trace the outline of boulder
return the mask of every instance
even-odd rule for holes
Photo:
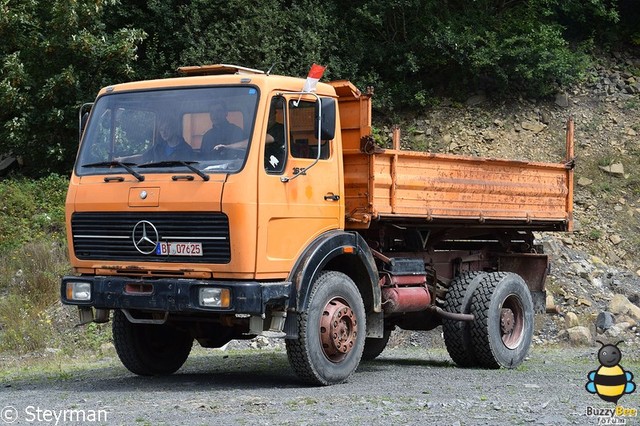
[[[612,327],[615,323],[615,319],[614,315],[610,312],[606,311],[601,311],[598,315],[595,322],[596,328],[602,330],[606,330]]]
[[[556,105],[560,106],[560,107],[564,108],[568,107],[569,103],[569,98],[567,94],[568,93],[558,93],[557,95],[556,93],[555,101]]]
[[[580,326],[576,326],[566,330],[568,334],[568,338],[571,343],[575,345],[587,345],[592,343],[592,336],[591,332],[588,327]]]
[[[609,236],[609,240],[610,240],[612,244],[617,245],[621,243],[623,238],[616,234]]]
[[[539,133],[543,131],[547,126],[542,123],[538,122],[526,121],[521,123],[521,125],[522,129],[530,131],[534,133]]]
[[[579,326],[579,321],[577,315],[573,312],[568,312],[565,317],[565,326],[569,329]]]
[[[632,318],[637,321],[640,320],[640,308],[629,301],[627,297],[621,294],[616,294],[609,303],[608,310],[614,314],[626,315]]]
[[[599,166],[601,170],[602,170],[612,175],[621,177],[624,176],[624,168],[622,164],[620,163],[616,163],[606,166]]]
[[[585,177],[580,177],[577,182],[578,186],[582,186],[584,187],[589,186],[594,182],[590,179]]]

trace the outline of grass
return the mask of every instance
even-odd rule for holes
[[[65,248],[59,243],[51,242],[30,242],[0,258],[0,290],[4,296],[0,301],[0,350],[25,353],[44,349],[50,341],[54,331],[55,313],[52,308],[59,299],[59,281],[61,276],[68,271]]]
[[[73,327],[77,319],[75,310],[63,307],[59,300],[60,277],[71,272],[68,260],[64,229],[64,204],[68,182],[67,178],[54,174],[39,180],[17,178],[0,181],[0,354],[22,355],[35,352],[42,353],[48,349],[59,350],[67,356],[74,353],[77,349],[99,351],[103,344],[110,341],[110,327],[96,324],[80,328]]]

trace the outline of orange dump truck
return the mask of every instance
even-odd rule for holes
[[[114,344],[122,363],[138,375],[170,374],[182,367],[196,339],[202,347],[219,348],[231,340],[265,335],[284,338],[290,364],[302,381],[325,385],[346,381],[363,359],[373,359],[382,352],[393,329],[430,330],[442,324],[445,344],[457,365],[490,368],[519,366],[532,343],[534,312],[544,310],[548,258],[534,242],[533,231],[569,231],[572,226],[572,125],[568,126],[566,160],[554,164],[402,151],[396,137],[393,149],[381,149],[371,141],[371,98],[346,81],[319,83],[314,92],[302,92],[305,80],[229,65],[181,68],[182,77],[120,84],[104,88],[81,121],[82,138],[66,201],[67,236],[74,275],[61,278],[61,301],[79,307],[80,323],[112,321]]]

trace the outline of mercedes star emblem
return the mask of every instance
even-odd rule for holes
[[[159,235],[157,229],[151,222],[144,220],[137,222],[133,229],[132,236],[132,240],[135,247],[139,252],[146,255],[154,253],[159,241]]]

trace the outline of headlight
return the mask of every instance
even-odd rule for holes
[[[227,308],[230,306],[230,290],[225,288],[204,287],[199,289],[199,304],[204,307]]]
[[[66,296],[67,300],[74,301],[91,301],[91,283],[87,282],[75,282],[71,281],[66,283]]]

